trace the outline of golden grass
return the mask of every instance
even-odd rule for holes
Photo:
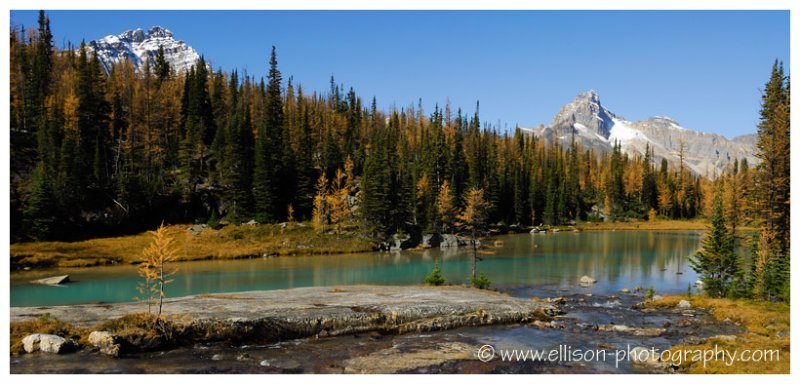
[[[657,220],[653,222],[643,220],[639,221],[615,222],[581,222],[576,225],[576,229],[589,231],[594,230],[706,230],[709,226],[708,220],[702,219],[693,219],[691,220]]]
[[[183,261],[217,259],[233,259],[271,255],[330,254],[363,252],[373,250],[373,244],[356,234],[319,234],[312,230],[308,224],[303,226],[295,224],[282,228],[276,224],[263,224],[256,226],[239,226],[229,225],[218,230],[206,228],[196,236],[186,231],[191,225],[173,225],[168,228],[174,236],[176,245],[180,250],[176,256],[176,261]],[[52,267],[87,267],[119,263],[132,264],[140,262],[142,252],[152,241],[150,234],[142,233],[136,235],[94,239],[76,242],[34,242],[11,244],[10,251],[13,266]]]
[[[682,365],[681,370],[690,373],[739,373],[743,374],[762,373],[788,374],[790,370],[790,308],[788,304],[746,300],[716,299],[701,295],[683,296],[670,296],[647,305],[658,307],[674,307],[681,300],[689,300],[694,307],[711,308],[715,319],[722,321],[729,319],[745,328],[745,332],[737,335],[736,342],[712,338],[700,345],[679,345],[672,348],[673,351],[684,350],[705,350],[714,349],[716,345],[729,351],[756,350],[779,350],[779,360],[755,362],[747,362],[737,361],[728,367],[723,360],[709,361],[704,368],[702,362],[687,362]],[[784,332],[779,338],[778,332]]]

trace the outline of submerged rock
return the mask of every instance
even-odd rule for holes
[[[413,372],[420,369],[458,361],[475,359],[479,347],[460,342],[445,342],[428,346],[416,347],[406,350],[393,347],[381,350],[365,356],[361,356],[350,359],[345,362],[344,373],[373,374],[404,373]]]
[[[605,324],[597,326],[597,330],[601,331],[610,332],[617,332],[630,334],[634,336],[645,337],[657,337],[662,335],[666,333],[666,329],[662,328],[643,328],[631,327],[626,325],[618,324]]]

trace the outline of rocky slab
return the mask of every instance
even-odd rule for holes
[[[164,300],[164,315],[174,315],[211,339],[254,338],[266,340],[281,340],[313,336],[323,337],[376,331],[396,334],[442,330],[465,326],[523,323],[549,320],[560,311],[552,304],[516,298],[497,292],[460,287],[393,286],[365,286],[316,287],[180,297]],[[147,312],[147,305],[142,303],[123,303],[41,307],[11,307],[10,321],[14,322],[36,318],[46,313],[55,318],[77,325],[90,326],[129,314]]]

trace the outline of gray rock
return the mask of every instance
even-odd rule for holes
[[[433,247],[439,247],[441,242],[442,238],[439,234],[424,234],[422,237],[421,246],[426,248]]]
[[[652,301],[659,301],[663,299],[663,296],[657,294],[652,297]]]
[[[596,283],[596,279],[593,278],[587,275],[585,275],[580,278],[580,284],[586,286]]]
[[[242,225],[253,226],[257,226],[259,224],[258,222],[254,220],[251,220],[247,222],[242,224]]]
[[[460,239],[458,236],[450,234],[443,234],[441,239],[440,248],[455,248],[465,246],[466,242]]]
[[[191,328],[191,341],[195,342],[237,340],[256,337],[264,341],[277,341],[307,337],[320,337],[375,332],[397,334],[436,331],[471,326],[530,323],[536,320],[549,321],[560,312],[556,305],[506,295],[497,292],[457,287],[393,286],[358,286],[314,287],[170,298],[164,300],[164,315],[180,317],[181,323]],[[119,303],[115,304],[91,304],[42,308],[38,307],[14,307],[10,309],[10,321],[22,321],[40,316],[47,312],[61,320],[79,326],[91,327],[108,320],[143,311],[140,303]]]
[[[122,351],[122,340],[120,337],[116,336],[109,332],[105,331],[94,331],[89,334],[88,340],[89,344],[98,349],[103,354],[114,357],[118,357]]]
[[[201,234],[206,226],[203,224],[196,224],[192,226],[186,230],[191,234],[196,236],[197,235]]]
[[[46,353],[61,354],[75,351],[77,347],[73,341],[56,335],[46,334],[39,334],[37,333],[26,336],[22,341],[24,350],[28,353],[32,353],[39,351]]]
[[[736,342],[737,338],[735,335],[716,335],[709,338],[712,339],[716,339],[728,342]]]
[[[211,358],[212,361],[219,361],[223,360],[224,356],[220,354],[214,354]]]
[[[645,328],[631,327],[626,325],[620,324],[607,324],[603,325],[599,325],[596,330],[607,332],[615,332],[626,333],[634,336],[643,337],[657,337],[662,335],[666,333],[666,329],[662,328]]]
[[[681,301],[677,304],[677,308],[686,309],[691,308],[691,304],[689,301],[685,300],[679,300]]]
[[[69,275],[61,275],[63,276],[58,276],[40,279],[31,281],[31,283],[35,284],[50,285],[58,285],[70,282]]]
[[[400,234],[396,233],[391,236],[389,251],[398,251],[412,248],[416,246],[415,242],[412,240],[412,236],[408,234]]]

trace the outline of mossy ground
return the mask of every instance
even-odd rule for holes
[[[736,336],[736,341],[730,341],[717,338],[711,338],[703,344],[695,345],[679,345],[672,348],[673,351],[684,350],[713,350],[716,345],[731,352],[747,350],[779,350],[779,360],[752,362],[739,361],[727,366],[723,359],[708,361],[704,367],[702,362],[686,362],[681,365],[681,371],[691,373],[707,373],[758,374],[769,373],[788,374],[790,370],[790,306],[785,303],[777,303],[738,299],[711,298],[703,295],[681,296],[667,296],[662,300],[649,303],[652,307],[675,307],[680,300],[688,300],[692,306],[711,309],[714,317],[720,321],[731,321],[740,324],[746,331]]]

